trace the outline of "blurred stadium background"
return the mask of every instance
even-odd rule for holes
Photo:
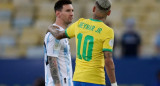
[[[55,16],[53,7],[56,0],[0,0],[0,86],[32,86],[36,79],[40,77],[44,77],[43,58],[43,39],[47,29],[48,25],[52,24],[55,20]],[[158,10],[160,7],[160,0],[112,0],[112,6],[111,10],[112,10],[111,16],[107,17],[107,21],[110,22],[112,28],[114,29],[117,41],[115,49],[114,58],[116,66],[117,81],[119,84],[119,86],[155,86],[157,74],[158,70],[160,70],[160,56],[156,56],[157,54],[155,42],[156,38],[156,34],[160,31],[160,10]],[[134,19],[136,29],[140,35],[142,39],[141,48],[140,54],[138,58],[132,58],[128,59],[122,58],[121,53],[122,48],[119,42],[123,33],[125,30],[125,21],[130,18]],[[72,0],[74,9],[74,18],[73,22],[77,20],[82,17],[85,18],[92,18],[92,8],[94,4],[95,0]],[[73,67],[74,65],[75,53],[76,53],[74,37],[73,39],[69,39],[71,48],[71,52],[73,60]]]

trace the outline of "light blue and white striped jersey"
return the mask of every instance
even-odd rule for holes
[[[54,37],[53,36],[49,31],[45,36],[44,43],[44,49],[45,55],[44,59],[45,67],[45,86],[55,86],[53,81],[54,81],[51,76],[50,69],[48,62],[48,56],[55,57],[57,57],[57,61],[59,74],[60,80],[62,86],[73,86],[72,79],[72,65],[71,61],[70,48],[69,43],[67,38],[59,40],[58,40]],[[63,28],[57,25],[55,26],[57,26],[61,29],[59,30],[64,30]]]

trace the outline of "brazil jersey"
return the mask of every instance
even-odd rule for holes
[[[75,37],[76,41],[76,63],[75,70],[73,78],[73,81],[85,82],[90,83],[100,84],[105,85],[105,76],[104,67],[105,63],[104,59],[104,55],[103,51],[107,51],[112,52],[114,35],[113,29],[112,29],[103,23],[102,21],[93,19],[86,19],[82,18],[80,19],[65,30],[65,33],[68,37],[69,38]]]

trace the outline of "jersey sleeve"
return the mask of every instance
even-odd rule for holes
[[[107,34],[108,34],[108,35],[106,39],[104,40],[103,47],[103,51],[107,51],[112,52],[113,51],[114,39],[114,32],[111,28],[110,32],[109,30]]]
[[[75,32],[77,31],[75,31],[78,27],[79,22],[83,20],[83,18],[80,19],[74,23],[69,26],[65,31],[66,36],[69,38],[75,37]]]
[[[50,36],[47,41],[47,48],[46,46],[47,52],[47,56],[56,57],[60,56],[59,55],[60,50],[61,46],[60,44],[60,40],[58,40],[54,37],[51,35]]]

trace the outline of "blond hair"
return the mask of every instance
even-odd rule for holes
[[[96,0],[96,3],[99,9],[102,10],[109,11],[111,7],[111,1],[109,0]]]

